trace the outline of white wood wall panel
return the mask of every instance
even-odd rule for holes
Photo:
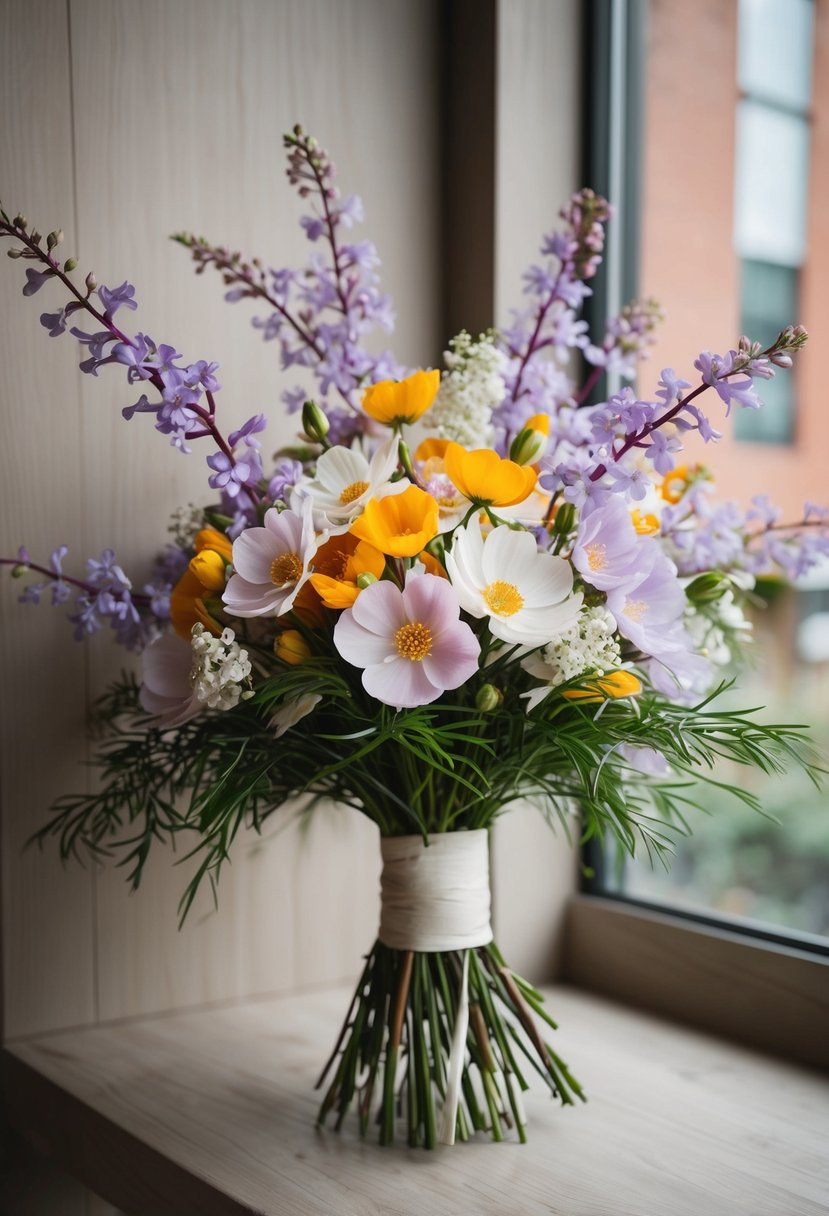
[[[228,430],[259,409],[271,414],[273,446],[292,433],[277,397],[295,379],[279,372],[277,351],[250,328],[250,306],[224,304],[218,276],[194,277],[186,253],[166,238],[185,227],[279,263],[300,261],[311,249],[298,226],[301,205],[285,179],[280,133],[299,119],[329,147],[341,168],[342,188],[363,195],[369,222],[364,230],[381,248],[384,285],[398,300],[399,327],[391,342],[410,363],[435,362],[441,341],[432,304],[438,298],[436,8],[403,0],[175,0],[68,0],[2,1],[9,64],[4,74],[3,197],[69,232],[74,221],[71,152],[75,135],[80,271],[93,269],[102,283],[135,282],[140,309],[126,321],[194,358],[214,358],[222,364],[219,406]],[[266,843],[241,839],[221,883],[219,913],[205,901],[177,934],[175,907],[187,875],[167,854],[150,866],[140,893],[129,898],[121,871],[98,872],[94,928],[90,874],[75,869],[56,880],[54,858],[19,858],[19,844],[58,792],[78,783],[76,761],[83,756],[84,666],[89,662],[92,695],[100,693],[126,657],[99,636],[85,649],[72,646],[60,611],[18,608],[4,583],[14,688],[3,686],[6,708],[4,770],[5,964],[8,1035],[94,1020],[93,959],[97,959],[98,1017],[106,1019],[316,983],[355,972],[375,928],[378,862],[374,835],[355,816],[333,811],[315,823],[306,843],[293,826]],[[94,379],[78,376],[73,341],[50,341],[36,321],[48,293],[20,302],[20,265],[6,264],[0,282],[11,318],[8,354],[0,369],[2,400],[15,442],[5,447],[11,470],[4,482],[3,537],[6,550],[23,538],[39,551],[64,538],[77,561],[110,543],[139,584],[176,504],[209,500],[203,447],[184,459],[140,416],[127,426],[119,410],[135,396],[115,369]],[[50,411],[42,428],[19,402]],[[70,44],[75,131],[70,130]],[[46,488],[35,502],[32,471]]]
[[[0,681],[0,787],[4,1014],[0,1019],[6,1036],[87,1022],[94,1016],[92,874],[77,867],[63,871],[54,853],[23,852],[24,843],[68,781],[84,782],[87,654],[74,644],[61,609],[20,605],[15,601],[23,588],[3,570],[0,579],[2,614],[2,677]],[[0,509],[0,552],[13,555],[22,541],[41,562],[59,542],[71,543],[76,560],[85,543],[85,492],[81,473],[80,376],[70,343],[51,340],[37,320],[46,307],[47,289],[30,299],[21,298],[24,262],[7,261],[4,247],[0,267],[0,307],[3,356],[0,360],[0,414],[2,418],[2,505]],[[3,0],[0,6],[0,195],[12,216],[20,209],[45,233],[59,225],[65,229],[68,252],[75,248],[70,87],[66,6],[63,0]]]
[[[520,273],[537,258],[542,235],[556,226],[558,209],[579,185],[579,97],[579,41],[580,5],[578,0],[501,0],[499,5],[496,128],[496,314],[499,325],[508,322],[510,308],[522,306]],[[494,834],[493,899],[498,942],[512,966],[532,979],[548,980],[555,972],[560,953],[564,906],[576,887],[576,857],[561,831],[555,836],[540,813],[527,805],[515,808],[497,823]]]

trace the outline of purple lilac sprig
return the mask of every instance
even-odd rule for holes
[[[112,363],[125,367],[128,383],[151,386],[159,395],[152,401],[145,392],[121,413],[127,421],[137,413],[153,414],[157,430],[170,436],[172,445],[189,454],[189,441],[211,437],[251,507],[259,500],[256,484],[262,472],[249,458],[249,448],[238,458],[232,441],[226,440],[216,421],[215,393],[221,388],[215,374],[219,365],[202,360],[189,364],[180,363],[181,355],[171,346],[156,342],[143,332],[130,337],[114,320],[118,309],[136,310],[135,288],[126,282],[114,288],[99,286],[93,272],[85,276],[83,291],[69,277],[77,267],[77,259],[69,258],[61,264],[54,252],[63,240],[63,232],[56,230],[47,236],[45,249],[40,232],[30,231],[27,219],[19,214],[12,220],[0,206],[0,237],[7,236],[21,243],[8,251],[9,257],[35,260],[43,269],[27,269],[23,295],[34,296],[49,280],[59,280],[71,298],[55,312],[42,314],[40,320],[52,338],[63,335],[75,314],[85,315],[96,323],[90,332],[73,325],[69,331],[87,351],[79,366],[84,373],[97,376],[101,367]]]
[[[673,452],[680,450],[681,444],[658,432],[670,422],[680,432],[696,430],[706,442],[722,438],[695,401],[711,387],[726,406],[726,417],[735,403],[744,408],[758,409],[763,405],[754,386],[755,379],[771,379],[777,369],[791,368],[794,356],[805,344],[809,336],[803,326],[787,326],[766,350],[746,337],[741,338],[737,348],[724,355],[701,352],[694,365],[701,374],[701,382],[686,395],[690,382],[680,380],[670,368],[663,371],[656,402],[640,401],[627,389],[593,412],[594,436],[604,454],[588,475],[595,483],[609,472],[618,481],[622,474],[614,468],[631,449],[644,449],[646,456],[663,475],[674,467]]]
[[[530,415],[536,412],[552,413],[556,405],[572,398],[572,383],[561,369],[552,384],[545,363],[536,359],[543,350],[550,350],[566,359],[571,349],[587,347],[589,340],[586,322],[578,319],[578,310],[591,292],[586,281],[596,274],[604,243],[604,225],[612,211],[605,199],[588,189],[576,193],[559,213],[567,226],[561,231],[550,232],[543,240],[540,252],[545,261],[531,266],[524,276],[524,291],[532,300],[530,307],[513,313],[513,323],[502,331],[501,340],[509,361],[505,374],[506,390],[504,402],[493,415],[493,424],[505,433],[505,446]]]
[[[664,319],[665,314],[659,302],[652,296],[645,300],[634,300],[625,305],[619,314],[607,321],[604,340],[599,347],[589,343],[584,349],[584,357],[593,368],[575,397],[580,406],[586,402],[603,372],[612,372],[631,380],[635,374],[637,364],[647,358],[649,348],[655,341],[655,331]]]
[[[87,559],[87,578],[79,579],[63,572],[63,562],[69,551],[67,546],[61,544],[51,554],[48,566],[33,562],[26,548],[21,546],[16,559],[0,558],[0,566],[10,566],[13,577],[23,577],[31,573],[44,576],[44,581],[28,583],[18,598],[23,603],[40,604],[45,592],[50,591],[52,606],[64,605],[74,598],[68,618],[74,627],[74,640],[81,641],[108,623],[114,632],[117,641],[131,651],[141,651],[158,633],[161,625],[169,616],[170,583],[164,580],[165,569],[158,567],[154,572],[156,580],[146,585],[143,592],[134,592],[132,583],[118,563],[113,549],[104,549],[98,558]]]
[[[764,495],[755,496],[748,511],[733,501],[717,502],[710,499],[711,483],[696,479],[677,503],[662,509],[661,534],[670,544],[680,575],[689,576],[716,569],[745,571],[756,576],[782,571],[789,580],[797,580],[818,564],[829,559],[829,509],[806,501],[801,520],[781,522],[781,510]]]
[[[364,428],[365,418],[358,406],[361,387],[386,378],[402,378],[407,372],[388,351],[372,355],[361,344],[375,326],[390,332],[395,325],[390,299],[380,291],[375,268],[380,262],[373,243],[343,241],[343,232],[363,219],[363,205],[357,196],[342,198],[333,181],[336,171],[326,151],[298,126],[283,138],[288,155],[287,176],[302,198],[311,201],[311,212],[299,220],[311,244],[322,242],[327,252],[315,252],[302,270],[266,268],[260,258],[245,259],[241,254],[183,232],[172,238],[189,249],[200,274],[210,265],[219,271],[228,290],[224,298],[230,302],[246,299],[264,300],[272,310],[266,317],[255,317],[253,323],[267,341],[278,340],[283,370],[294,366],[309,368],[319,383],[319,395],[338,442],[347,442]],[[290,412],[299,411],[308,394],[300,387],[282,393]]]

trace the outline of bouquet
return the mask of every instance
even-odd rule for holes
[[[524,280],[525,303],[505,329],[451,339],[443,371],[405,368],[366,338],[393,325],[391,305],[378,286],[376,249],[349,231],[363,218],[360,199],[340,196],[329,155],[299,127],[285,137],[289,180],[310,209],[300,220],[314,251],[302,269],[275,269],[187,233],[175,236],[202,272],[217,270],[230,300],[257,304],[255,324],[305,383],[282,394],[301,424],[296,444],[265,456],[261,413],[228,434],[220,422],[218,366],[129,328],[122,318],[137,308],[133,285],[106,287],[58,256],[59,230],[45,237],[0,209],[0,235],[12,239],[9,256],[26,261],[24,296],[59,288],[55,310],[39,317],[52,338],[70,332],[83,348],[83,372],[120,371],[136,396],[123,410],[125,420],[147,417],[181,454],[206,445],[210,503],[181,509],[149,579],[130,579],[110,548],[88,562],[84,577],[65,572],[66,545],[39,562],[24,549],[2,562],[26,582],[21,600],[65,605],[79,641],[108,624],[120,644],[142,655],[142,681],[126,673],[101,701],[100,783],[94,792],[61,797],[37,838],[56,838],[63,858],[85,851],[118,856],[135,888],[153,845],[188,840],[197,865],[180,907],[184,916],[202,880],[214,884],[240,830],[257,830],[291,798],[331,799],[378,824],[383,860],[381,924],[324,1075],[320,1121],[356,1110],[362,1134],[376,1121],[381,1143],[391,1143],[403,1118],[409,1143],[429,1148],[483,1131],[526,1135],[521,1095],[534,1071],[564,1105],[583,1093],[541,1026],[556,1027],[536,989],[511,970],[491,937],[487,829],[515,798],[529,799],[569,834],[615,839],[621,852],[663,857],[695,804],[690,778],[715,781],[711,767],[720,756],[773,773],[791,762],[818,771],[802,726],[762,724],[752,711],[717,708],[718,670],[738,655],[750,632],[744,609],[757,575],[774,570],[797,576],[829,552],[829,511],[810,503],[790,525],[760,496],[748,511],[715,500],[705,467],[682,456],[690,432],[707,444],[719,438],[717,413],[761,407],[756,384],[790,367],[807,334],[789,326],[766,348],[746,337],[725,354],[700,353],[690,381],[665,368],[652,399],[627,386],[595,402],[599,383],[632,381],[661,315],[654,301],[633,302],[592,338],[579,314],[600,260],[609,205],[588,189],[573,195]],[[735,785],[733,795],[756,807],[754,796]]]

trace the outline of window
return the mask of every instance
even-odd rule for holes
[[[739,0],[737,36],[737,78],[740,95],[736,116],[734,215],[734,244],[740,260],[740,330],[767,344],[798,314],[798,273],[805,259],[812,75],[813,0]],[[795,431],[795,377],[779,377],[765,387],[765,410],[758,412],[740,411],[735,421],[735,434],[739,440],[773,443],[792,443]]]
[[[594,54],[591,72],[611,80],[598,95],[588,158],[590,184],[608,191],[617,209],[615,280],[625,294],[656,295],[669,315],[652,359],[643,369],[640,389],[646,396],[665,365],[687,376],[697,349],[727,350],[742,332],[766,342],[801,315],[803,284],[819,280],[829,253],[819,242],[806,250],[811,116],[829,114],[829,81],[811,80],[815,12],[812,0],[748,0],[715,6],[674,5],[636,0],[597,0],[593,15],[604,18],[605,36],[617,46],[603,61]],[[827,796],[796,776],[787,784],[757,783],[767,809],[782,820],[780,825],[706,794],[713,818],[694,822],[695,836],[680,847],[670,875],[637,862],[616,871],[608,853],[587,858],[596,875],[588,892],[673,908],[700,923],[715,921],[821,953],[829,952],[829,847],[826,829]],[[739,701],[768,705],[767,716],[811,723],[818,745],[829,746],[829,670],[829,570],[799,588],[763,587],[755,625],[757,668],[741,675]],[[767,445],[761,457],[732,439],[688,454],[712,466],[721,497],[743,500],[760,490],[785,503],[786,519],[799,520],[804,497],[825,498],[825,474],[801,442],[801,423],[824,409],[819,384],[809,369],[798,381],[800,419],[795,427],[792,377],[780,376],[760,386],[766,405],[762,411],[738,411],[737,438]],[[607,286],[602,307],[616,311],[623,298]],[[678,68],[673,54],[679,45],[692,72]],[[623,116],[614,124],[601,113],[619,105]],[[758,461],[769,453],[762,486],[758,486]],[[613,82],[613,64],[621,62],[624,79]]]

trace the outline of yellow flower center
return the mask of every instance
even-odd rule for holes
[[[395,635],[395,644],[399,655],[412,661],[421,661],[430,654],[432,643],[432,633],[428,626],[416,622],[400,626]]]
[[[607,548],[605,544],[598,542],[585,546],[587,556],[590,569],[594,572],[601,571],[607,565]]]
[[[270,575],[272,583],[277,586],[282,586],[289,583],[296,583],[303,574],[303,563],[298,553],[290,551],[275,558],[271,565]]]
[[[647,603],[643,601],[631,601],[626,604],[624,611],[626,616],[634,621],[638,621],[644,616],[648,609]]]
[[[339,501],[342,506],[351,504],[369,489],[369,483],[365,481],[357,481],[353,482],[342,490]]]
[[[524,598],[514,584],[501,580],[496,580],[488,585],[482,592],[483,597],[491,613],[498,616],[505,617],[511,616],[518,612],[524,605]]]

